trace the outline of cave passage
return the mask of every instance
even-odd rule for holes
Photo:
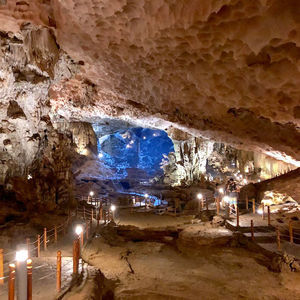
[[[121,130],[114,133],[103,136],[98,139],[98,159],[102,162],[106,169],[109,169],[113,171],[113,178],[108,179],[137,179],[142,181],[146,181],[156,176],[163,176],[162,163],[166,160],[169,153],[174,151],[174,146],[172,141],[164,131],[138,127],[139,128],[130,128],[126,130]],[[125,181],[120,181],[124,189],[128,188],[128,183]]]

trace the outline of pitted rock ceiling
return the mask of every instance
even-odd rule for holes
[[[72,77],[53,82],[49,90],[53,118],[60,115],[70,120],[95,121],[107,116],[134,121],[142,125],[151,125],[165,129],[171,125],[201,136],[228,143],[238,147],[257,150],[290,162],[300,162],[300,2],[296,0],[109,0],[26,0],[22,1],[0,0],[0,29],[4,32],[18,33],[20,26],[28,21],[38,25],[52,28],[59,46],[64,51],[78,64],[79,70]]]

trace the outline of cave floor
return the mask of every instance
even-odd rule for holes
[[[92,265],[100,269],[103,273],[114,285],[114,294],[116,299],[283,299],[300,299],[300,289],[299,285],[300,273],[285,272],[277,273],[269,271],[265,256],[259,253],[255,253],[243,248],[223,246],[214,246],[213,242],[209,247],[204,247],[191,243],[189,247],[180,250],[174,245],[159,242],[124,240],[112,231],[109,240],[100,234],[96,236],[86,247],[83,254],[84,258]],[[147,224],[160,226],[167,219],[164,215],[156,225],[152,215],[127,214],[123,212],[120,220],[126,220],[126,225],[130,225],[130,219],[134,225],[140,224],[143,230]],[[191,225],[194,230],[201,230],[201,226],[197,224]],[[162,230],[167,227],[161,227]]]

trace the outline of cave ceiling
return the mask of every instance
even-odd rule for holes
[[[25,23],[51,28],[60,49],[69,55],[78,67],[71,77],[53,81],[48,91],[50,99],[52,120],[61,116],[71,121],[78,120],[96,122],[103,118],[116,118],[143,126],[151,126],[163,129],[173,126],[197,136],[205,137],[231,144],[237,147],[256,150],[298,165],[300,158],[300,3],[296,0],[147,0],[23,0],[0,0],[0,31],[16,36]]]

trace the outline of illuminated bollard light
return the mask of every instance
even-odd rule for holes
[[[16,275],[17,295],[17,300],[27,300],[27,266],[28,252],[26,249],[26,245],[20,247],[20,248],[21,249],[16,252]]]
[[[81,225],[77,225],[75,229],[75,233],[77,234],[78,238],[80,238],[81,244],[82,247],[84,242],[83,231],[83,227]]]
[[[112,213],[112,221],[114,221],[114,216],[115,218],[114,214],[116,210],[116,206],[115,205],[111,205],[110,209]]]

